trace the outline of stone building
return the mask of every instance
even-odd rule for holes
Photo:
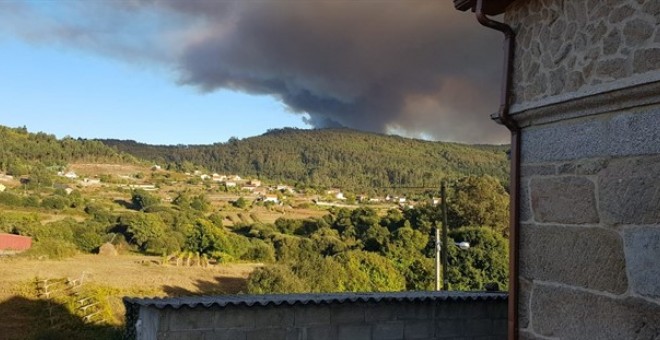
[[[509,339],[660,339],[660,0],[454,0],[457,9],[475,11],[482,24],[506,32],[508,28],[489,21],[479,14],[504,14],[504,21],[515,35],[512,57],[510,90],[505,86],[502,113],[510,119],[507,123],[519,148],[512,160],[521,162],[512,174],[517,174],[519,200],[513,223],[519,227],[514,238],[513,289],[510,293]]]

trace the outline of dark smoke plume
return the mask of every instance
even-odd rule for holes
[[[77,2],[59,14],[67,20],[54,20],[52,15],[28,6],[0,5],[0,28],[36,42],[61,43],[144,64],[155,61],[174,69],[180,83],[197,87],[203,91],[226,89],[274,96],[287,105],[293,113],[308,114],[302,118],[314,127],[343,126],[378,132],[389,132],[428,139],[486,143],[506,142],[506,130],[492,123],[487,116],[497,109],[500,73],[501,38],[478,25],[471,15],[455,11],[450,1],[415,0],[349,1],[314,0],[228,1],[189,0],[183,1],[101,1]]]

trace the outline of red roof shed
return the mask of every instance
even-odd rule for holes
[[[0,233],[0,251],[23,251],[28,249],[32,246],[32,241],[31,237],[17,235],[11,234],[6,234]]]

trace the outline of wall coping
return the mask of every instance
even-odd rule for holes
[[[660,100],[660,70],[645,75],[644,82],[640,82],[638,78],[634,83],[628,79],[617,82],[603,84],[575,93],[550,97],[532,103],[518,104],[512,105],[511,114],[521,127],[550,123],[563,120],[588,116],[624,110],[636,107],[657,104]]]
[[[450,302],[508,300],[508,294],[504,292],[487,292],[425,291],[412,291],[410,292],[363,293],[302,294],[280,294],[246,295],[197,296],[173,298],[133,298],[127,297],[123,299],[125,304],[143,307],[154,307],[159,309],[168,308],[178,309],[183,307],[196,308],[226,307],[230,306],[307,305],[365,303],[371,302],[375,303],[386,302],[429,302],[446,301]]]

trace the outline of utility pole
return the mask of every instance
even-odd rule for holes
[[[442,258],[443,282],[443,290],[448,290],[448,277],[447,273],[448,265],[448,253],[447,255],[448,246],[447,237],[448,237],[447,208],[446,185],[445,181],[443,179],[441,186],[442,212],[443,223],[442,224],[442,245],[443,245],[441,253]]]
[[[442,237],[441,239],[440,229],[436,224],[435,233],[435,254],[436,286],[437,291],[441,290],[441,285],[443,290],[448,290],[447,265],[447,221],[446,187],[444,179],[441,183],[441,198],[442,220]]]
[[[440,255],[442,247],[440,241],[440,229],[436,223],[435,232],[435,265],[436,283],[435,290],[440,292],[441,286],[441,260]]]

